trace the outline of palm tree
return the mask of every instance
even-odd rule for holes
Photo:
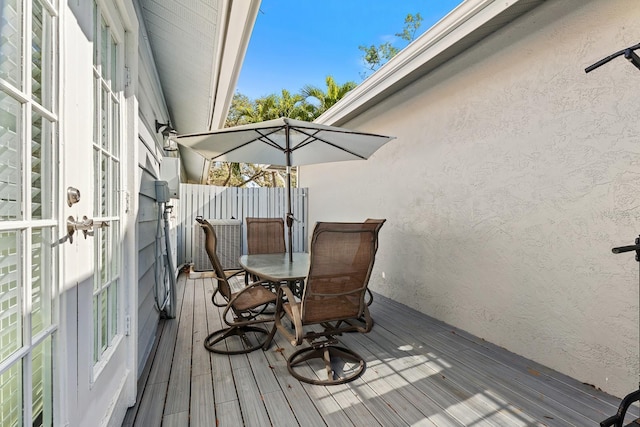
[[[318,104],[308,103],[310,112],[313,116],[312,120],[320,115],[336,103],[342,98],[351,90],[357,86],[356,82],[349,81],[339,86],[331,75],[326,77],[326,91],[315,86],[309,85],[305,85],[301,91],[301,93],[305,100],[312,98],[318,101]]]
[[[283,117],[287,117],[296,119],[310,121],[308,110],[305,108],[304,97],[298,93],[293,95],[287,90],[283,88],[281,95],[273,94],[257,99],[252,103],[235,105],[239,110],[235,112],[234,117],[241,117],[243,123],[254,123]]]

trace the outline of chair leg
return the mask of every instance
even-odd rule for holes
[[[204,347],[211,352],[222,354],[241,354],[248,353],[263,347],[270,334],[263,328],[255,326],[245,326],[241,327],[235,326],[236,327],[225,328],[214,332],[207,336],[204,341]],[[232,337],[238,337],[234,341],[235,347],[241,347],[238,349],[230,348],[230,341],[225,341]],[[267,335],[266,340],[260,340],[257,336],[263,336]]]
[[[352,381],[361,376],[366,368],[365,362],[363,358],[352,350],[344,347],[333,345],[327,345],[323,346],[309,347],[296,351],[287,361],[287,367],[292,376],[300,381],[316,385],[332,385],[343,384]],[[305,377],[295,370],[297,366],[314,359],[320,359],[324,363],[326,372],[326,379],[321,379]],[[332,362],[340,360],[358,365],[347,373],[338,374],[333,367]]]
[[[270,346],[277,330],[277,325],[276,327],[275,321],[271,329],[268,336],[264,342],[263,346],[262,347],[263,351],[267,351]]]

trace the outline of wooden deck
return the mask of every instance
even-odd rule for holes
[[[214,289],[211,278],[190,279],[182,273],[178,281],[179,301],[177,319],[161,321],[159,338],[139,382],[138,404],[129,410],[123,426],[305,426],[414,426],[594,426],[616,412],[619,400],[581,383],[378,295],[370,310],[376,323],[370,334],[347,334],[340,338],[342,342],[366,358],[367,369],[361,378],[345,385],[326,387],[301,384],[287,372],[285,357],[292,353],[293,348],[279,336],[267,352],[259,350],[247,355],[226,356],[209,353],[202,345],[208,332],[221,328],[220,311],[209,302]]]

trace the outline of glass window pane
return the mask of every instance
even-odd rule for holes
[[[108,75],[109,71],[107,59],[108,52],[107,48],[109,40],[108,28],[104,20],[101,17],[101,32],[100,36],[101,40],[100,47],[100,65],[101,73],[106,80],[108,80]]]
[[[11,97],[0,91],[0,165],[3,165],[0,169],[0,220],[14,220],[22,218],[21,207],[22,203],[20,187],[21,185],[21,147],[20,140],[22,136],[21,128],[22,108],[21,104]]]
[[[100,216],[101,209],[100,208],[101,196],[100,198],[102,183],[100,182],[94,182],[94,216]],[[94,149],[94,157],[93,162],[94,176],[97,178],[101,176],[101,153],[99,149]]]
[[[111,58],[110,63],[111,67],[110,68],[110,78],[111,82],[110,86],[114,91],[117,87],[117,79],[116,81],[117,74],[116,69],[117,71],[117,45],[113,37],[110,37],[111,44],[110,47]]]
[[[21,281],[21,265],[19,240],[20,236],[19,232],[13,231],[0,232],[0,363],[22,346],[22,310],[21,289],[20,285]]]
[[[46,328],[51,325],[52,320],[51,316],[52,306],[52,274],[51,274],[53,262],[52,255],[49,246],[45,243],[52,240],[52,229],[34,229],[32,235],[32,335],[34,336],[41,332]]]
[[[99,317],[98,315],[99,311],[99,295],[95,295],[93,299],[93,319],[94,341],[94,363],[98,361],[101,354],[99,346],[100,338],[100,328],[98,327],[99,323],[98,321]]]
[[[6,371],[0,375],[0,425],[5,426],[22,426],[22,361],[19,361]]]
[[[52,426],[52,387],[51,344],[51,339],[49,336],[32,351],[32,404],[33,426],[37,427]]]
[[[32,166],[31,181],[32,215],[33,219],[38,219],[53,218],[53,208],[52,204],[53,192],[53,171],[52,166],[53,162],[52,155],[53,125],[50,121],[33,111],[32,120],[32,134],[31,155]]]
[[[94,109],[93,132],[93,140],[94,144],[98,145],[100,136],[99,130],[100,128],[100,116],[98,108],[100,100],[100,93],[101,95],[100,87],[100,83],[98,78],[94,78],[94,85],[93,89],[94,101]]]
[[[109,136],[108,127],[108,121],[109,109],[108,104],[109,96],[106,90],[103,89],[101,95],[101,128],[101,142],[103,148],[108,149],[108,140]]]
[[[99,241],[100,265],[100,283],[103,287],[109,279],[108,274],[108,270],[109,266],[107,257],[108,255],[107,251],[109,247],[108,242],[108,238],[109,232],[102,228],[95,230],[94,237]]]
[[[97,25],[98,19],[97,5],[95,1],[93,3],[93,12],[92,16],[94,17],[93,22],[93,27],[94,41],[93,48],[94,46],[93,53],[93,60],[94,66],[98,67],[98,52],[99,44],[97,43],[98,37]]]
[[[105,154],[102,155],[100,182],[100,195],[99,193],[101,207],[100,212],[100,216],[109,216],[109,200],[111,193],[109,186],[109,156]]]
[[[110,327],[109,342],[111,342],[115,336],[117,332],[118,306],[118,302],[119,282],[117,279],[109,288],[109,311]]]
[[[105,351],[109,343],[108,340],[108,329],[107,331],[108,323],[107,317],[108,309],[107,292],[103,290],[100,294],[100,319],[101,337],[101,341],[100,346],[101,352]]]
[[[32,72],[32,96],[35,101],[48,108],[51,108],[51,81],[52,71],[51,31],[50,31],[52,23],[51,17],[47,9],[43,7],[40,0],[34,0],[32,10],[32,56],[31,60]]]
[[[120,111],[119,104],[115,98],[112,104],[112,143],[111,154],[119,159],[121,157],[120,150],[120,120],[119,113]]]
[[[120,184],[119,167],[120,165],[118,161],[112,159],[112,175],[111,173],[112,181],[112,188],[110,193],[112,197],[111,204],[111,216],[118,216],[120,208],[120,199],[121,193]]]
[[[42,49],[43,40],[42,39],[43,33],[42,10],[42,5],[37,0],[33,2],[32,38],[32,94],[33,98],[36,102],[41,103],[41,91]]]
[[[0,78],[2,78],[19,89],[22,89],[22,83],[21,79],[22,71],[22,19],[21,17],[23,0],[5,0],[0,3],[0,10],[2,14],[0,18],[0,40],[3,40],[0,44]]]
[[[110,262],[111,269],[110,276],[112,280],[119,277],[120,270],[120,266],[121,246],[115,243],[112,248],[112,254]],[[111,230],[109,231],[112,235],[112,242],[119,242],[120,237],[119,222],[120,221],[114,220],[109,224],[109,228],[104,230]]]

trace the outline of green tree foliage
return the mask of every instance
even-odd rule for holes
[[[378,45],[360,46],[357,48],[363,52],[362,59],[366,70],[360,73],[363,79],[367,77],[370,72],[374,72],[387,62],[401,50],[393,46],[391,42],[386,42]],[[405,17],[403,31],[394,35],[409,43],[415,39],[416,34],[422,23],[423,19],[419,13],[414,14],[409,14]]]
[[[345,96],[350,90],[354,89],[357,85],[354,81],[349,81],[342,85],[337,84],[333,77],[329,75],[326,78],[326,91],[315,86],[309,85],[305,85],[301,92],[304,98],[308,103],[307,109],[314,120],[316,118],[327,110]],[[308,102],[309,98],[316,100],[317,104]]]
[[[419,13],[414,14],[416,15],[408,14],[405,18],[403,30],[401,33],[394,34],[409,43],[415,39],[416,34],[422,23],[423,19]]]

